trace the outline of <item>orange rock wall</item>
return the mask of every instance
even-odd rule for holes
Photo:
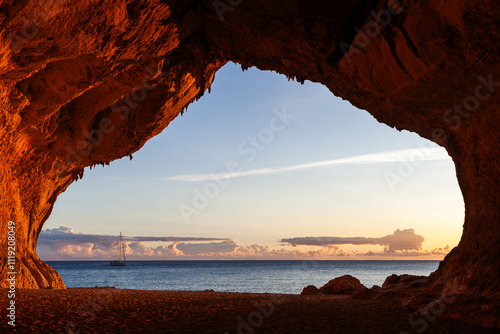
[[[84,167],[108,162],[136,152],[148,139],[162,131],[187,105],[209,88],[216,71],[228,61],[238,62],[244,67],[255,66],[263,70],[273,70],[300,81],[309,80],[322,83],[335,94],[368,111],[378,120],[398,129],[413,131],[445,147],[455,162],[458,180],[464,196],[466,212],[463,239],[431,277],[432,287],[479,294],[498,294],[500,273],[499,174],[499,65],[500,3],[494,0],[466,1],[313,1],[175,1],[85,0],[74,2],[63,0],[0,2],[0,141],[0,191],[0,232],[6,236],[8,221],[16,221],[19,287],[65,287],[55,270],[39,260],[35,252],[37,238],[57,196],[72,182],[82,176]],[[7,238],[2,238],[0,245],[0,274],[5,277],[7,270]]]

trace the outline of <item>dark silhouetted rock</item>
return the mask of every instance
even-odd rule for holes
[[[403,297],[401,293],[397,291],[387,290],[388,291],[383,291],[376,296],[376,299],[387,300],[398,300],[402,298]]]
[[[402,300],[402,306],[413,312],[418,311],[422,309],[427,305],[439,299],[435,296],[427,293],[416,293],[407,298]]]
[[[387,277],[383,284],[382,285],[383,288],[385,288],[389,286],[394,285],[398,283],[402,280],[402,277],[398,275],[394,274],[390,275],[392,276]]]
[[[380,290],[379,289],[375,289],[373,288],[369,289],[365,287],[365,288],[358,290],[353,293],[352,292],[351,298],[356,299],[368,300],[373,299],[380,294]]]
[[[350,275],[343,275],[345,276],[338,277],[330,281],[319,289],[325,294],[329,294],[331,295],[336,294],[345,295],[349,295],[361,290],[366,289],[366,287],[356,278]]]
[[[323,295],[324,293],[319,289],[315,286],[313,285],[309,285],[302,290],[301,295]]]

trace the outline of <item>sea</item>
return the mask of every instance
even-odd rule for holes
[[[369,288],[375,285],[381,286],[385,279],[392,274],[428,275],[438,268],[439,261],[363,261],[359,260],[325,261],[215,261],[127,261],[126,267],[115,267],[109,266],[109,261],[46,261],[59,272],[67,287],[79,287],[112,286],[123,289],[197,291],[212,290],[222,292],[279,293],[288,294],[299,294],[308,285],[322,286],[332,279],[344,275],[351,275],[359,279],[363,284]]]

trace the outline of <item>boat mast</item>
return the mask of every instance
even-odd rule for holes
[[[122,234],[120,231],[120,235],[119,250],[119,262],[121,262],[122,246]]]
[[[121,239],[122,243],[121,241],[122,247],[123,256],[124,260],[124,264],[126,261],[125,252],[125,248],[123,244],[123,242]],[[120,233],[120,238],[121,236],[121,231]]]

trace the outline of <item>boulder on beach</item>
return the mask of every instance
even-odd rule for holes
[[[402,279],[402,277],[398,275],[394,274],[391,274],[393,275],[387,277],[382,285],[383,288],[393,285],[398,284]]]
[[[343,275],[345,276],[338,277],[330,281],[318,290],[321,290],[324,294],[333,295],[338,295],[336,294],[344,295],[348,295],[352,294],[357,291],[366,289],[366,287],[356,278],[350,275]]]
[[[314,285],[310,285],[302,289],[301,295],[323,295],[324,293],[319,289],[315,286]]]

